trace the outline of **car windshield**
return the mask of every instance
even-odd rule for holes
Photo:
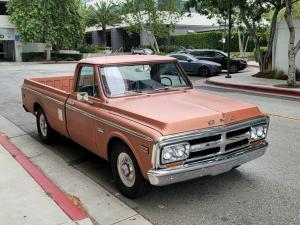
[[[118,97],[131,95],[135,95],[147,93],[153,93],[161,91],[168,91],[180,88],[190,88],[189,84],[175,63],[153,63],[155,64],[132,65],[108,66],[99,68],[103,85],[104,91],[107,97]]]
[[[198,61],[198,59],[197,58],[190,54],[188,54],[187,57],[194,61]]]
[[[228,53],[222,52],[224,51],[218,51],[219,53],[227,57],[228,57]]]

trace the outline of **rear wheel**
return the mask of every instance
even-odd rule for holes
[[[199,75],[203,77],[207,77],[210,76],[210,72],[208,67],[204,66],[200,67],[199,71]]]
[[[50,126],[47,119],[45,114],[43,110],[40,107],[37,112],[36,119],[38,133],[40,138],[43,143],[48,144],[52,142],[54,134],[54,131]]]
[[[130,198],[135,198],[140,197],[146,194],[148,190],[149,186],[149,182],[145,180],[141,172],[137,162],[133,154],[127,145],[120,143],[116,143],[113,147],[111,155],[111,163],[113,176],[120,191],[124,195]]]
[[[230,73],[237,73],[238,71],[238,67],[235,65],[230,65]]]

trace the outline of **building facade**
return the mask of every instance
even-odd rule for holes
[[[278,69],[276,70],[283,71],[286,75],[288,72],[288,46],[290,34],[285,19],[278,24],[276,32],[274,41],[272,59],[273,69]],[[300,39],[300,20],[294,20],[294,22],[296,33],[296,39],[295,43],[297,43]],[[299,51],[296,57],[296,66],[299,71],[300,71],[300,53]]]
[[[0,61],[20,61],[19,46],[19,36],[17,33],[15,26],[11,23],[9,21],[7,13],[6,6],[7,0],[0,0]]]

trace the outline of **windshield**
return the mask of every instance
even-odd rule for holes
[[[115,66],[101,67],[99,68],[103,85],[104,91],[107,97],[117,97],[124,96],[141,94],[146,93],[154,93],[160,91],[167,91],[172,89],[183,88],[190,88],[189,84],[185,79],[175,63],[159,63],[155,64],[131,65],[122,66]]]

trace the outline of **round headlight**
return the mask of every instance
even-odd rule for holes
[[[264,135],[264,128],[262,127],[258,127],[257,130],[257,136],[259,137],[263,137]]]
[[[172,156],[171,152],[167,151],[168,152],[164,152],[163,157],[165,160],[169,160],[173,157]]]
[[[257,137],[257,132],[256,128],[252,127],[251,130],[251,139],[256,139]]]

